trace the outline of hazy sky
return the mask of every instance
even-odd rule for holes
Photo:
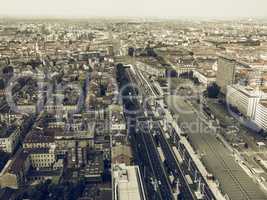
[[[125,16],[143,16],[166,17],[192,17],[196,16],[205,17],[267,17],[267,0],[0,0],[0,15],[10,15],[47,16]]]

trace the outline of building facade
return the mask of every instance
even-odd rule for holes
[[[13,152],[17,145],[19,141],[20,134],[20,130],[17,126],[17,128],[12,128],[6,130],[2,130],[6,132],[7,133],[2,134],[2,138],[0,135],[0,149],[5,152],[9,153],[13,153]]]
[[[49,148],[35,148],[30,150],[30,158],[31,166],[36,169],[47,168],[52,168],[54,163],[56,162],[55,147],[55,145],[54,145]]]
[[[257,125],[261,128],[266,131],[267,129],[267,101],[265,100],[261,100],[263,101],[260,101],[256,109],[255,118],[255,120],[254,120]]]
[[[216,81],[217,85],[221,88],[221,92],[224,94],[226,94],[228,84],[229,85],[230,85],[234,84],[235,80],[235,72],[236,64],[235,60],[230,59],[222,57],[221,56],[218,60],[218,67],[216,77]]]
[[[255,119],[256,109],[261,99],[266,99],[267,97],[265,93],[259,90],[251,88],[252,87],[237,85],[229,85],[231,86],[227,86],[227,93],[226,97],[227,103],[235,107],[245,116],[253,120]]]

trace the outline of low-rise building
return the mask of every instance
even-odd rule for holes
[[[29,150],[30,158],[30,162],[32,167],[36,169],[46,168],[50,168],[51,169],[56,161],[55,149],[55,145],[53,145],[48,148],[33,148]],[[27,151],[26,148],[25,150]]]
[[[197,78],[198,78],[199,82],[205,85],[206,86],[207,86],[212,83],[216,81],[216,77],[215,73],[211,71],[195,70],[193,72],[193,76]]]
[[[27,182],[27,174],[30,168],[30,162],[29,155],[28,153],[21,150],[19,150],[12,159],[9,160],[0,174],[0,187],[9,187],[14,189],[18,189],[19,187],[24,186]]]
[[[0,149],[5,152],[9,153],[13,153],[13,152],[17,145],[19,141],[20,134],[20,130],[19,127],[13,126],[9,126],[11,127],[3,127],[3,128],[0,132]]]
[[[115,164],[119,164],[119,163],[123,164],[123,163],[127,165],[131,165],[132,164],[133,158],[130,146],[124,145],[117,145],[113,147],[112,148],[112,163]]]
[[[24,113],[35,113],[36,111],[36,105],[32,104],[19,104],[18,103],[17,108],[19,111],[19,112]]]
[[[141,62],[137,62],[137,66],[140,70],[145,72],[151,75],[158,77],[164,77],[165,75],[165,68],[161,67],[153,67],[147,64]],[[130,67],[132,67],[131,64]]]
[[[104,171],[103,154],[98,152],[94,152],[93,154],[92,152],[87,155],[88,157],[88,159],[87,164],[83,165],[85,166],[81,168],[80,172],[80,176],[84,178],[87,182],[101,182]]]
[[[53,145],[55,144],[54,141],[54,137],[50,136],[48,136],[44,135],[44,132],[40,131],[32,131],[32,132],[28,134],[24,141],[23,146],[23,148],[27,149],[34,148],[48,148]]]
[[[110,128],[111,132],[125,132],[126,130],[126,124],[125,119],[123,113],[123,106],[119,105],[115,105],[113,103],[111,106],[110,104],[108,108],[110,112],[110,119],[111,123],[110,124]]]
[[[47,180],[52,180],[52,183],[55,184],[59,184],[60,177],[61,177],[63,172],[63,168],[56,170],[30,170],[27,176],[28,181],[31,183],[38,184],[36,183],[45,182]]]
[[[113,189],[113,199],[116,200],[145,200],[146,198],[144,192],[143,184],[138,166],[127,166],[124,164],[114,164],[112,170],[112,179],[113,185],[112,183]]]

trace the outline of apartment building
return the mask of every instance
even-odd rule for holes
[[[29,151],[30,155],[30,162],[32,167],[36,169],[48,168],[52,168],[54,163],[56,162],[55,147],[55,145],[53,145],[48,148],[34,148]]]
[[[20,134],[20,130],[19,127],[13,126],[9,126],[11,127],[1,127],[3,128],[0,132],[0,149],[5,152],[9,153],[13,153],[13,152],[17,145],[19,141]]]

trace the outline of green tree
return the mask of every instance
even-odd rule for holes
[[[128,50],[128,55],[132,57],[134,56],[135,49],[133,47],[129,47]]]
[[[7,153],[3,151],[0,151],[0,170],[2,170],[9,159],[10,158],[10,154]]]
[[[215,83],[213,83],[207,87],[207,91],[209,99],[210,98],[217,98],[220,92],[220,87]]]

